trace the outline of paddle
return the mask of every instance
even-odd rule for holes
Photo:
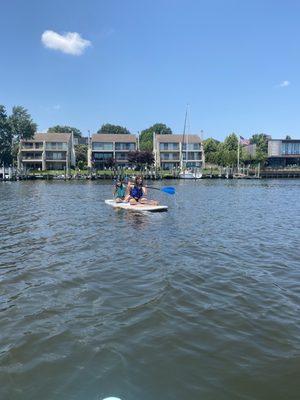
[[[173,195],[176,193],[174,187],[165,187],[159,188],[150,186],[146,186],[146,188],[157,190],[161,191],[168,194]]]
[[[150,186],[146,186],[146,188],[162,191],[162,192],[172,195],[174,195],[176,192],[174,187],[170,187],[168,186],[160,188]]]

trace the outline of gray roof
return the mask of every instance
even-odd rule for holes
[[[157,142],[164,143],[178,143],[183,142],[183,134],[169,134],[165,135],[156,135],[156,138]],[[200,143],[202,142],[200,137],[197,135],[185,135],[185,142],[192,143]]]
[[[136,136],[131,134],[93,134],[91,139],[93,143],[94,142],[119,142],[124,143],[122,142],[129,143],[135,143],[136,141]]]
[[[52,133],[36,133],[32,139],[24,140],[21,141],[24,142],[34,142],[32,141],[39,142],[44,142],[42,141],[51,142],[67,142],[69,141],[71,137],[71,133],[54,133],[50,132]]]

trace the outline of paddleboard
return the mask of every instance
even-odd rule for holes
[[[115,208],[126,209],[124,210],[143,212],[160,212],[167,211],[168,207],[167,206],[159,205],[153,205],[141,204],[131,205],[130,203],[126,202],[118,203],[114,201],[116,200],[105,200],[105,203]]]

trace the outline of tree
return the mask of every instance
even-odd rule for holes
[[[164,124],[162,123],[157,123],[142,131],[140,135],[140,149],[143,151],[148,151],[152,152],[153,150],[153,133],[154,133],[158,135],[168,134],[172,134],[172,130]]]
[[[254,134],[250,139],[250,143],[252,144],[256,144],[257,150],[259,150],[263,153],[267,154],[268,148],[268,137],[266,134],[262,133],[260,134]]]
[[[139,163],[143,165],[150,166],[154,164],[154,157],[153,152],[145,151],[140,151],[139,153],[139,157],[138,159]]]
[[[141,155],[141,163],[147,165],[149,167],[154,164],[154,156],[152,151],[143,151]]]
[[[79,167],[79,164],[81,167],[87,164],[87,156],[88,146],[86,145],[82,145],[82,144],[80,145],[75,145],[74,148],[75,146],[76,163]]]
[[[216,153],[218,150],[219,141],[216,140],[212,138],[209,138],[205,140],[203,144],[204,144],[204,148],[205,156],[206,161],[212,163],[216,163],[215,161]]]
[[[123,126],[108,124],[109,123],[102,125],[100,129],[96,132],[98,133],[103,134],[130,134],[130,131],[125,127],[121,127]]]
[[[116,166],[116,160],[113,158],[108,158],[105,162],[105,166],[108,168],[112,168]]]
[[[12,143],[13,137],[10,124],[9,123],[5,108],[3,105],[0,105],[0,163],[3,164],[11,164],[12,162]]]
[[[74,137],[78,138],[82,136],[82,134],[80,130],[74,127],[68,126],[57,125],[49,128],[48,127],[48,132],[57,133],[71,133],[73,132]]]
[[[238,145],[238,138],[235,133],[233,133],[229,135],[225,138],[224,145],[225,149],[229,151],[237,151]]]
[[[154,156],[152,152],[146,151],[132,151],[128,153],[128,162],[132,165],[134,165],[140,168],[144,165],[146,166],[150,166],[154,164]]]
[[[33,137],[37,129],[37,125],[33,121],[30,115],[27,110],[23,107],[19,106],[14,106],[12,110],[12,114],[8,117],[4,106],[0,104],[0,161],[9,164],[13,163],[13,158],[16,157],[17,151],[17,147],[18,142],[22,139],[29,139]]]
[[[127,157],[129,164],[133,165],[137,165],[138,163],[138,157],[139,151],[132,151],[128,152],[128,153]]]
[[[20,106],[14,106],[12,110],[12,114],[9,116],[8,121],[9,122],[12,134],[17,142],[21,139],[31,139],[34,135],[37,129],[37,125],[33,121],[29,113],[24,107]]]
[[[254,134],[250,139],[250,143],[252,144],[256,144],[256,153],[255,160],[258,162],[263,163],[267,160],[268,152],[268,137],[266,134],[262,133],[260,134]]]

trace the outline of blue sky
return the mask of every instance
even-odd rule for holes
[[[1,4],[0,23],[1,44],[0,69],[0,104],[6,105],[9,111],[13,105],[23,105],[28,109],[42,132],[55,123],[76,126],[86,135],[88,131],[94,132],[105,122],[120,124],[136,133],[156,122],[166,123],[176,133],[182,133],[186,104],[190,103],[190,129],[193,134],[204,130],[204,136],[222,139],[232,131],[246,137],[259,132],[265,132],[277,139],[287,134],[300,138],[300,73],[300,1],[268,1],[134,0],[95,0],[77,1],[3,0]],[[70,45],[69,38],[59,37],[69,32],[79,34]],[[83,54],[68,54],[63,51],[75,52]],[[48,31],[42,43],[42,34]]]

